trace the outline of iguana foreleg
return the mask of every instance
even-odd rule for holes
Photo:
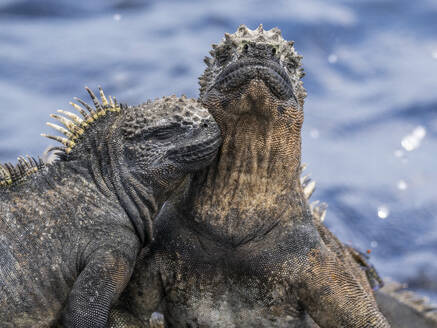
[[[119,252],[104,250],[101,252],[94,252],[75,282],[67,301],[63,316],[63,324],[67,327],[76,327],[80,328],[89,327],[106,327],[109,310],[111,305],[118,297],[126,285],[131,275],[134,264],[135,257],[122,256]]]
[[[113,328],[131,328],[135,327],[156,328],[164,328],[164,318],[161,314],[154,315],[154,312],[157,311],[162,299],[164,290],[162,284],[162,279],[159,270],[159,265],[148,256],[141,255],[137,261],[133,275],[129,284],[124,291],[116,305],[111,309],[109,317],[108,327]]]

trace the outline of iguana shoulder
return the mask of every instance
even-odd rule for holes
[[[384,315],[388,320],[393,328],[407,328],[411,327],[424,328],[431,328],[437,326],[437,306],[430,303],[428,299],[409,290],[406,285],[401,284],[391,280],[384,281],[379,275],[374,267],[369,261],[369,256],[348,245],[346,245],[339,241],[337,237],[328,230],[324,225],[328,204],[316,200],[310,203],[310,198],[314,191],[317,183],[306,175],[301,180],[304,187],[306,198],[309,203],[313,217],[322,237],[328,246],[334,251],[338,253],[340,258],[347,262],[349,266],[354,267],[362,278],[361,279],[367,280],[374,293],[379,308]],[[302,171],[307,167],[303,164]]]

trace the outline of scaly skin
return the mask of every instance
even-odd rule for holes
[[[379,309],[387,319],[393,328],[433,328],[437,327],[437,308],[433,305],[424,297],[418,295],[406,290],[401,284],[393,282],[383,282],[376,272],[372,265],[368,264],[367,257],[351,247],[340,242],[322,223],[326,210],[326,206],[312,206],[314,222],[324,242],[331,251],[335,252],[340,260],[353,271],[360,280],[363,285],[367,285],[373,289],[375,298]]]
[[[317,227],[322,238],[330,249],[338,254],[339,258],[359,276],[364,282],[368,280],[373,290],[377,289],[375,292],[375,296],[378,306],[394,328],[433,328],[437,327],[437,308],[429,303],[425,298],[405,290],[406,287],[394,282],[386,282],[381,289],[382,282],[375,270],[367,261],[367,256],[360,253],[349,246],[342,244],[322,223],[326,213],[326,204],[315,201],[310,206],[312,213],[314,222]],[[112,310],[112,322],[118,320],[116,327],[143,327],[143,323],[122,311]],[[165,328],[165,321],[162,314],[154,312],[149,320],[150,328]],[[308,201],[315,188],[315,183],[306,177],[301,178],[305,196]],[[144,286],[139,286],[139,290],[144,290]],[[133,281],[140,281],[137,276]],[[314,323],[314,328],[320,327]],[[145,264],[139,264],[138,269],[140,266]],[[134,298],[139,296],[133,295]]]
[[[142,261],[138,262],[132,279],[122,297],[117,311],[129,311],[146,326],[151,313],[156,310],[163,312],[168,327],[317,327],[380,328],[391,326],[378,309],[371,287],[362,272],[351,266],[336,250],[334,241],[326,242],[313,218],[300,182],[301,140],[300,132],[303,121],[303,107],[306,94],[300,79],[304,74],[300,66],[301,57],[296,54],[291,43],[282,38],[278,29],[264,31],[261,25],[255,32],[241,26],[234,35],[225,34],[225,39],[218,45],[213,45],[212,58],[206,58],[207,68],[200,80],[200,101],[215,118],[222,132],[223,144],[215,161],[205,170],[196,174],[169,201],[157,218],[154,233],[154,240]],[[110,325],[123,328],[123,322],[114,320]]]
[[[118,297],[128,282],[141,247],[151,241],[151,222],[163,203],[188,174],[209,164],[216,154],[220,143],[220,132],[212,117],[193,100],[185,98],[167,97],[133,107],[121,106],[112,100],[108,102],[101,90],[101,104],[90,90],[96,109],[79,100],[90,112],[76,105],[83,118],[64,112],[72,121],[54,115],[66,128],[53,126],[68,138],[50,137],[63,143],[65,147],[57,148],[59,159],[50,164],[43,165],[22,159],[17,166],[0,166],[0,301],[0,327],[49,327],[62,321],[63,327],[105,327],[110,307]]]

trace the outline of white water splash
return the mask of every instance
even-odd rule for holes
[[[402,139],[401,144],[404,149],[408,151],[411,151],[418,148],[419,147],[422,140],[425,136],[426,135],[426,131],[425,127],[421,126],[417,126],[413,131]]]
[[[318,138],[320,134],[318,129],[315,128],[311,129],[310,134],[310,135],[313,139],[317,139]]]
[[[402,158],[404,156],[404,152],[400,149],[398,149],[394,151],[394,156],[398,158]]]
[[[330,54],[328,57],[328,62],[331,64],[333,64],[337,62],[338,60],[338,56],[335,54]]]
[[[407,189],[408,185],[407,185],[406,181],[401,179],[401,180],[398,181],[397,186],[398,189],[403,191]]]
[[[377,212],[378,217],[382,219],[385,219],[389,216],[390,212],[389,207],[385,205],[382,205],[378,207]]]

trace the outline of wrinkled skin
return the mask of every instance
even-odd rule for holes
[[[63,142],[66,147],[60,149],[60,159],[23,179],[10,176],[6,168],[2,171],[8,186],[0,188],[0,327],[48,327],[62,321],[62,327],[106,327],[110,307],[116,300],[129,280],[138,254],[142,246],[150,241],[151,221],[163,203],[188,174],[209,164],[216,154],[220,143],[220,132],[212,117],[192,99],[169,97],[131,107],[108,104],[103,95],[101,105],[92,94],[96,107],[75,125],[67,124],[69,140],[52,137]]]
[[[170,199],[157,218],[154,233],[154,240],[135,268],[134,274],[115,311],[127,317],[130,312],[140,325],[149,326],[148,319],[153,311],[162,311],[167,327],[343,327],[354,328],[391,326],[378,309],[370,284],[357,264],[351,269],[352,261],[342,258],[335,240],[314,221],[299,180],[301,155],[301,131],[305,93],[301,81],[300,58],[289,43],[282,39],[278,30],[263,31],[262,27],[252,32],[242,25],[234,35],[226,35],[226,39],[211,52],[212,57],[205,60],[208,66],[200,81],[201,89],[200,100],[215,118],[222,132],[223,144],[215,161],[205,170],[196,174]],[[134,324],[115,315],[111,322],[111,327],[128,327]]]

